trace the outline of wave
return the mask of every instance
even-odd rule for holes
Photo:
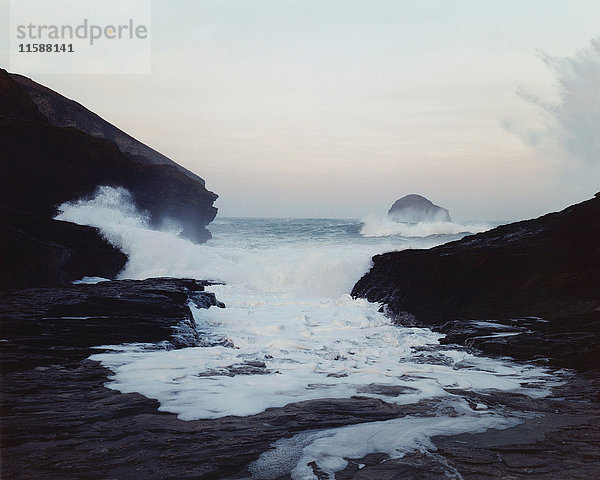
[[[390,221],[387,217],[379,215],[370,215],[361,221],[362,225],[360,235],[364,237],[377,237],[400,236],[410,238],[417,238],[428,237],[438,235],[455,235],[472,233],[479,233],[491,229],[492,225],[484,223],[471,223],[461,224],[453,222],[410,223]]]
[[[308,240],[315,234],[315,229],[302,228],[301,220],[292,230],[294,235],[285,237],[276,225],[269,227],[267,221],[261,221],[260,235],[253,234],[250,227],[241,233],[236,222],[223,222],[219,234],[206,244],[198,245],[177,236],[177,231],[149,229],[147,216],[137,210],[129,193],[124,188],[100,187],[94,197],[62,204],[57,219],[97,227],[109,242],[127,254],[129,259],[119,278],[139,279],[162,276],[199,278],[239,285],[263,293],[286,293],[298,296],[317,295],[335,297],[349,292],[354,284],[369,267],[371,256],[380,251],[370,245],[347,247],[347,237],[328,235],[329,241]],[[319,225],[317,231],[323,230]]]

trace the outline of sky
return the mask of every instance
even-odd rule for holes
[[[454,219],[511,221],[537,216],[592,197],[600,187],[600,42],[600,2],[580,0],[475,0],[153,0],[151,20],[151,74],[30,74],[33,79],[77,101],[141,141],[203,177],[208,188],[221,196],[216,204],[222,216],[358,218],[385,213],[396,199],[415,192],[450,210]],[[9,46],[4,38],[0,43],[0,65],[7,69]],[[0,15],[0,28],[7,30],[6,16]],[[8,0],[1,0],[0,13],[7,11]]]

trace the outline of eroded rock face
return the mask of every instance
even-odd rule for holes
[[[166,221],[180,227],[182,236],[199,244],[211,238],[206,227],[215,217],[217,209],[212,205],[218,196],[205,188],[204,181],[171,161],[167,162],[158,153],[133,139],[126,145],[115,131],[125,134],[76,103],[30,81],[25,92],[3,69],[0,76],[0,106],[5,105],[4,111],[0,111],[0,138],[3,160],[0,172],[0,205],[49,218],[56,214],[56,207],[65,202],[92,195],[98,186],[124,187],[131,192],[138,207],[149,212],[152,224],[158,226]],[[31,113],[38,108],[30,98],[34,97],[43,108],[39,117]],[[72,128],[66,128],[71,112],[75,116]],[[36,85],[31,97],[26,94],[34,89],[30,84]],[[96,128],[94,121],[103,126]],[[89,129],[94,135],[84,131]]]
[[[123,187],[130,191],[137,208],[148,213],[151,226],[159,227],[165,223],[180,230],[180,235],[196,243],[202,243],[212,237],[206,227],[215,217],[217,210],[213,205],[217,195],[207,190],[202,179],[117,129],[80,105],[24,77],[16,76],[18,83],[5,71],[0,69],[0,208],[0,229],[3,268],[0,277],[0,289],[63,285],[82,276],[99,276],[114,278],[125,263],[126,257],[111,246],[94,229],[51,220],[62,203],[93,196],[99,186]]]
[[[388,212],[388,217],[392,220],[400,222],[417,223],[450,222],[451,218],[448,210],[434,204],[429,200],[422,196],[415,194],[409,194],[396,201],[392,206]]]
[[[354,287],[352,295],[383,303],[386,313],[399,320],[410,319],[412,324],[440,328],[447,323],[443,331],[461,343],[467,343],[493,353],[510,354],[513,349],[519,358],[531,358],[546,355],[560,363],[584,368],[599,367],[600,333],[600,199],[598,195],[592,199],[561,211],[532,220],[514,223],[427,250],[409,250],[378,255],[373,258],[373,267]],[[471,325],[467,329],[466,321],[512,320],[527,327],[527,332],[483,339]],[[539,317],[547,322],[530,322],[527,317]]]

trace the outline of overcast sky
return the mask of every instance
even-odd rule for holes
[[[515,220],[539,215],[591,197],[600,187],[599,151],[600,125],[600,88],[599,49],[590,43],[600,35],[600,1],[371,0],[153,0],[152,5],[152,73],[148,75],[32,75],[35,80],[79,102],[132,135],[205,178],[207,187],[219,194],[220,216],[340,217],[360,218],[372,213],[385,213],[397,197],[416,192],[449,209],[454,218],[466,220]]]

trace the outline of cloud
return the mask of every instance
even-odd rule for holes
[[[560,58],[544,54],[540,57],[556,76],[558,87],[558,101],[550,102],[522,89],[516,93],[526,101],[536,106],[542,117],[541,125],[524,129],[516,127],[507,121],[503,124],[506,129],[520,136],[526,143],[539,149],[545,154],[551,153],[572,168],[600,167],[600,37],[591,41],[590,45],[573,56]]]

